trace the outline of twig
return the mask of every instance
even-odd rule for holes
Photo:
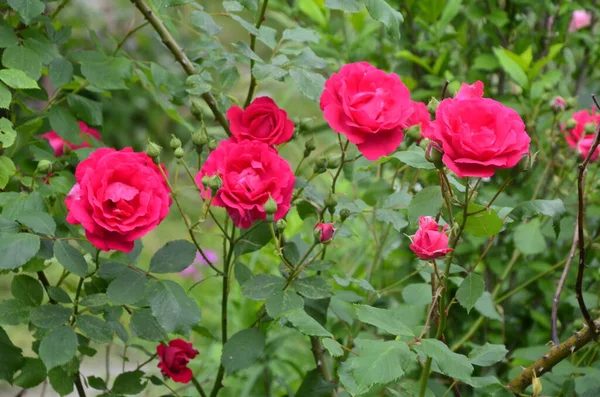
[[[310,337],[311,343],[311,348],[315,361],[317,367],[321,373],[323,377],[326,382],[331,383],[332,381],[332,377],[330,372],[326,365],[324,353],[324,349],[320,338],[313,336]],[[335,391],[331,394],[335,396]]]
[[[51,12],[50,18],[53,19],[62,11],[69,1],[70,0],[63,0],[52,13]]]
[[[559,342],[557,328],[557,317],[558,307],[560,300],[560,296],[564,287],[565,282],[575,255],[578,244],[578,233],[574,233],[572,244],[570,251],[558,284],[553,298],[552,317],[551,321],[552,323],[552,340],[556,345]],[[578,230],[578,222],[576,219],[575,226],[575,230]]]
[[[423,328],[421,333],[417,339],[417,340],[421,340],[427,331],[431,317],[436,307],[438,299],[440,296],[443,289],[443,287],[439,287],[435,293],[432,301],[431,306],[426,319],[426,322]]]
[[[130,0],[140,11],[152,26],[161,38],[166,47],[169,49],[176,59],[181,65],[185,72],[190,76],[198,74],[193,64],[182,49],[175,40],[164,24],[146,3],[144,0]],[[215,118],[221,125],[228,136],[231,136],[228,122],[224,115],[219,110],[216,102],[213,96],[209,91],[201,95],[211,110]]]
[[[597,333],[595,325],[587,308],[582,293],[582,285],[585,268],[585,260],[586,252],[584,230],[584,221],[585,211],[584,200],[585,202],[584,192],[585,178],[587,174],[587,167],[600,142],[600,124],[597,128],[594,140],[587,155],[578,167],[578,175],[577,179],[578,195],[577,230],[579,243],[579,262],[576,286],[576,297],[583,316],[595,337]],[[591,95],[598,109],[600,110],[600,106],[597,101],[595,96]]]
[[[198,392],[200,393],[201,397],[207,397],[207,396],[201,385],[195,377],[192,377],[191,382],[192,380],[192,383]]]
[[[551,370],[556,365],[591,341],[594,337],[594,332],[595,326],[591,328],[586,325],[583,329],[576,333],[561,344],[553,346],[549,351],[531,365],[523,370],[520,375],[511,380],[507,387],[512,392],[516,394],[522,393],[531,383],[534,375],[538,377]],[[600,318],[595,321],[600,323]]]
[[[79,397],[86,397],[86,395],[85,390],[81,381],[81,376],[79,371],[77,371],[74,376],[74,381]]]
[[[49,290],[50,285],[48,280],[43,271],[38,271],[37,274],[38,278],[42,284],[48,295],[49,299],[49,303],[54,304],[58,303],[50,296],[48,289]]]
[[[251,79],[246,99],[244,105],[245,108],[248,107],[252,100],[257,83],[256,77],[254,76],[253,69],[255,62],[253,59],[250,59],[250,75]],[[268,0],[263,0],[262,6],[255,27],[258,30],[261,26],[264,20],[265,13],[268,5]],[[255,49],[256,41],[256,37],[253,33],[250,36],[250,47],[253,52]]]
[[[127,33],[119,43],[113,53],[113,56],[116,56],[119,51],[129,38],[142,28],[149,24],[149,23],[150,22],[146,21],[136,27],[128,31]]]
[[[444,99],[446,94],[447,88],[450,82],[447,80],[446,80],[444,85],[442,89],[441,96],[441,100],[443,100]]]

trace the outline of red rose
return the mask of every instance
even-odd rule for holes
[[[142,237],[157,226],[167,215],[171,202],[168,186],[157,165],[144,153],[135,153],[130,147],[119,151],[109,148],[102,148],[93,152],[88,159],[78,164],[76,171],[76,183],[65,200],[68,211],[67,221],[72,224],[82,224],[91,243],[99,249],[107,251],[112,249],[127,252],[133,248],[135,239]]]
[[[66,145],[72,150],[78,149],[80,148],[91,147],[90,138],[94,138],[101,141],[101,137],[98,131],[88,126],[83,121],[78,121],[79,126],[81,131],[80,136],[84,140],[81,144],[77,145],[67,141],[60,137],[55,131],[51,131],[46,133],[41,136],[43,139],[47,139],[50,145],[53,149],[55,153],[55,157],[61,157],[64,153],[64,146]]]
[[[387,74],[366,62],[345,64],[338,73],[334,73],[325,84],[325,88],[320,99],[320,106],[325,119],[336,132],[344,134],[350,142],[356,144],[359,151],[369,160],[375,160],[394,151],[401,144],[403,137],[402,129],[407,127],[407,121],[413,111],[410,101],[410,92],[397,75],[393,73]]]
[[[591,112],[587,110],[583,110],[573,113],[572,118],[576,121],[575,128],[569,130],[562,126],[562,128],[567,134],[565,138],[570,147],[574,148],[578,147],[578,142],[582,139],[588,134],[585,130],[587,124],[592,124],[596,127],[600,121],[600,114],[596,114],[595,108],[591,108]]]
[[[237,106],[233,106],[228,110],[227,115],[230,122],[230,128],[234,138],[236,141],[247,140],[251,140],[263,142],[269,145],[277,145],[286,142],[291,139],[294,129],[294,125],[292,121],[288,119],[287,114],[284,110],[280,109],[272,99],[268,97],[259,97],[254,100],[245,110]]]
[[[332,224],[330,223],[319,223],[315,226],[314,230],[318,233],[319,240],[320,242],[324,242],[328,241],[333,237],[335,230]]]
[[[196,357],[200,353],[194,349],[192,344],[180,339],[176,339],[170,341],[168,346],[161,344],[157,346],[157,353],[160,360],[158,367],[163,375],[170,378],[174,381],[180,383],[189,383],[193,377],[193,373],[187,366],[190,360]]]
[[[580,139],[577,144],[577,148],[583,158],[587,156],[590,150],[595,137],[594,135],[587,135]],[[590,161],[597,161],[600,153],[600,145],[591,157]]]
[[[420,102],[412,101],[410,101],[413,111],[407,121],[407,127],[411,127],[417,125],[421,126],[421,132],[428,128],[431,121],[431,116],[425,104]]]
[[[492,99],[483,98],[483,83],[479,81],[472,85],[463,84],[456,97],[445,99],[439,104],[436,113],[436,120],[432,122],[429,128],[423,132],[423,136],[437,142],[441,147],[444,153],[442,160],[446,166],[460,177],[489,177],[493,175],[496,169],[513,168],[529,150],[530,139],[525,130],[525,125],[517,112]]]
[[[432,260],[443,256],[452,251],[454,249],[448,248],[448,237],[445,232],[448,226],[449,225],[445,225],[440,232],[439,226],[435,220],[431,217],[425,217],[421,216],[419,220],[419,228],[416,233],[412,238],[412,243],[409,247],[421,260]]]
[[[221,178],[222,184],[212,201],[214,205],[226,208],[235,225],[241,228],[249,228],[257,219],[266,219],[265,204],[270,196],[278,206],[274,218],[275,222],[285,216],[289,209],[295,180],[294,175],[288,162],[279,156],[276,150],[264,143],[257,141],[241,141],[236,143],[231,140],[220,141],[219,146],[209,155],[202,168],[196,176],[196,183],[201,188],[204,199],[210,199],[211,191],[202,185],[202,178],[206,175],[210,176],[217,175]]]

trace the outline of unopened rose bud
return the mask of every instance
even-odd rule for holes
[[[207,144],[208,142],[208,137],[205,131],[204,130],[200,130],[195,132],[192,134],[192,142],[197,146],[202,146]]]
[[[161,146],[158,145],[148,140],[148,144],[146,150],[146,154],[150,157],[156,161],[159,157],[162,150]]]
[[[577,99],[574,97],[570,97],[566,99],[566,108],[568,109],[572,109],[576,107],[577,105]]]
[[[46,160],[40,160],[37,165],[37,172],[44,174],[48,172],[51,168],[52,167],[52,163],[50,161]]]
[[[184,157],[185,153],[183,149],[184,148],[179,147],[175,149],[174,154],[177,159],[180,159]]]
[[[341,158],[338,154],[338,156],[333,156],[327,159],[326,167],[329,169],[335,169],[339,167],[341,163]]]
[[[201,119],[202,117],[202,109],[200,105],[198,104],[196,100],[192,100],[191,110],[192,116],[193,114],[196,118]]]
[[[429,147],[430,140],[426,138],[425,138],[420,141],[418,146],[422,148],[423,150],[427,150],[428,145]]]
[[[218,143],[215,139],[209,141],[208,146],[209,150],[212,151],[216,149],[218,145]]]
[[[213,175],[208,178],[206,185],[211,191],[211,195],[212,193],[213,197],[222,186],[222,182],[221,178],[217,175]],[[204,178],[203,176],[202,181],[204,184]]]
[[[338,202],[337,198],[336,198],[335,194],[334,194],[330,192],[326,198],[325,197],[324,203],[325,207],[330,208],[334,208],[337,206]]]
[[[520,173],[529,171],[531,168],[531,158],[529,154],[525,155],[521,159],[514,168],[512,172],[511,171],[512,176],[516,176]]]
[[[434,142],[430,142],[425,152],[425,156],[426,160],[435,165],[437,169],[442,169],[444,165],[443,162],[443,153],[441,148],[438,143]]]
[[[326,168],[327,163],[327,159],[324,157],[320,157],[315,160],[315,166],[321,168]]]
[[[264,205],[264,210],[267,215],[272,215],[276,213],[278,208],[277,202],[270,196],[269,197],[269,198]]]
[[[440,102],[435,98],[432,97],[429,102],[427,106],[427,109],[431,114],[435,114]]]
[[[346,208],[345,208],[341,210],[339,216],[340,214],[340,218],[341,222],[344,222],[351,214],[350,210],[349,210]]]
[[[420,140],[421,136],[421,128],[420,124],[419,124],[409,127],[405,132],[405,136],[414,141]]]
[[[577,126],[577,121],[572,118],[568,120],[567,120],[565,124],[565,128],[568,130],[572,130],[573,129]]]
[[[315,174],[319,174],[324,173],[327,171],[327,168],[323,166],[324,167],[320,167],[316,164],[315,163],[313,171]]]
[[[592,134],[595,132],[596,128],[596,127],[595,123],[592,122],[590,123],[585,124],[584,130],[586,134]]]
[[[180,139],[178,139],[174,134],[171,139],[169,144],[172,150],[176,150],[176,149],[181,147],[182,143]]]
[[[550,105],[554,112],[557,112],[555,113],[561,112],[565,110],[567,106],[567,102],[560,96],[555,96],[552,100],[550,104]]]
[[[277,231],[282,232],[284,231],[287,225],[287,222],[283,219],[281,219],[276,222],[275,227]]]
[[[316,148],[316,143],[314,137],[311,136],[305,143],[305,149],[306,151],[311,152],[315,150]]]
[[[315,242],[320,243],[328,243],[332,238],[335,232],[334,226],[330,223],[319,223],[315,226],[313,234],[315,238]]]

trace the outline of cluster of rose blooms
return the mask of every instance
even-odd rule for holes
[[[492,99],[483,97],[483,83],[463,84],[454,98],[447,98],[436,104],[434,121],[425,104],[411,100],[410,93],[398,75],[380,70],[365,62],[346,64],[327,80],[320,102],[324,117],[334,131],[345,136],[365,158],[373,161],[396,151],[402,142],[406,131],[418,131],[417,140],[428,139],[426,156],[439,167],[445,166],[459,177],[491,177],[497,169],[513,168],[528,154],[530,139],[517,112]],[[232,137],[222,141],[211,151],[195,179],[204,200],[210,205],[224,207],[237,227],[247,228],[259,220],[277,221],[285,217],[291,205],[295,176],[288,162],[279,155],[276,146],[291,140],[295,125],[271,98],[259,97],[245,109],[235,106],[227,111]],[[99,148],[76,167],[76,184],[66,198],[69,223],[82,225],[90,242],[100,250],[131,251],[135,241],[156,227],[166,216],[172,201],[165,168],[146,153],[135,152],[130,148],[121,149]],[[448,247],[447,224],[442,227],[431,217],[422,217],[410,247],[421,260],[431,260],[445,255],[452,250]],[[192,375],[186,365],[197,353],[189,343],[178,339],[157,347],[162,373],[179,382],[189,382]],[[582,144],[590,138],[588,123],[598,124],[600,116],[583,111],[574,114],[574,125],[566,126],[568,144],[583,152]],[[65,145],[71,149],[90,146],[88,142],[76,147],[52,132],[45,134],[57,156],[62,155]],[[317,224],[316,229],[322,242],[332,239],[334,232],[333,224]],[[80,123],[84,138],[101,138],[96,131]]]

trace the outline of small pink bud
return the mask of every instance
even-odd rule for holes
[[[550,104],[552,109],[556,112],[564,111],[566,109],[567,103],[565,99],[564,99],[560,96],[555,96],[552,100]]]
[[[314,231],[315,239],[320,242],[323,243],[330,241],[336,231],[331,223],[318,223],[315,227]]]

